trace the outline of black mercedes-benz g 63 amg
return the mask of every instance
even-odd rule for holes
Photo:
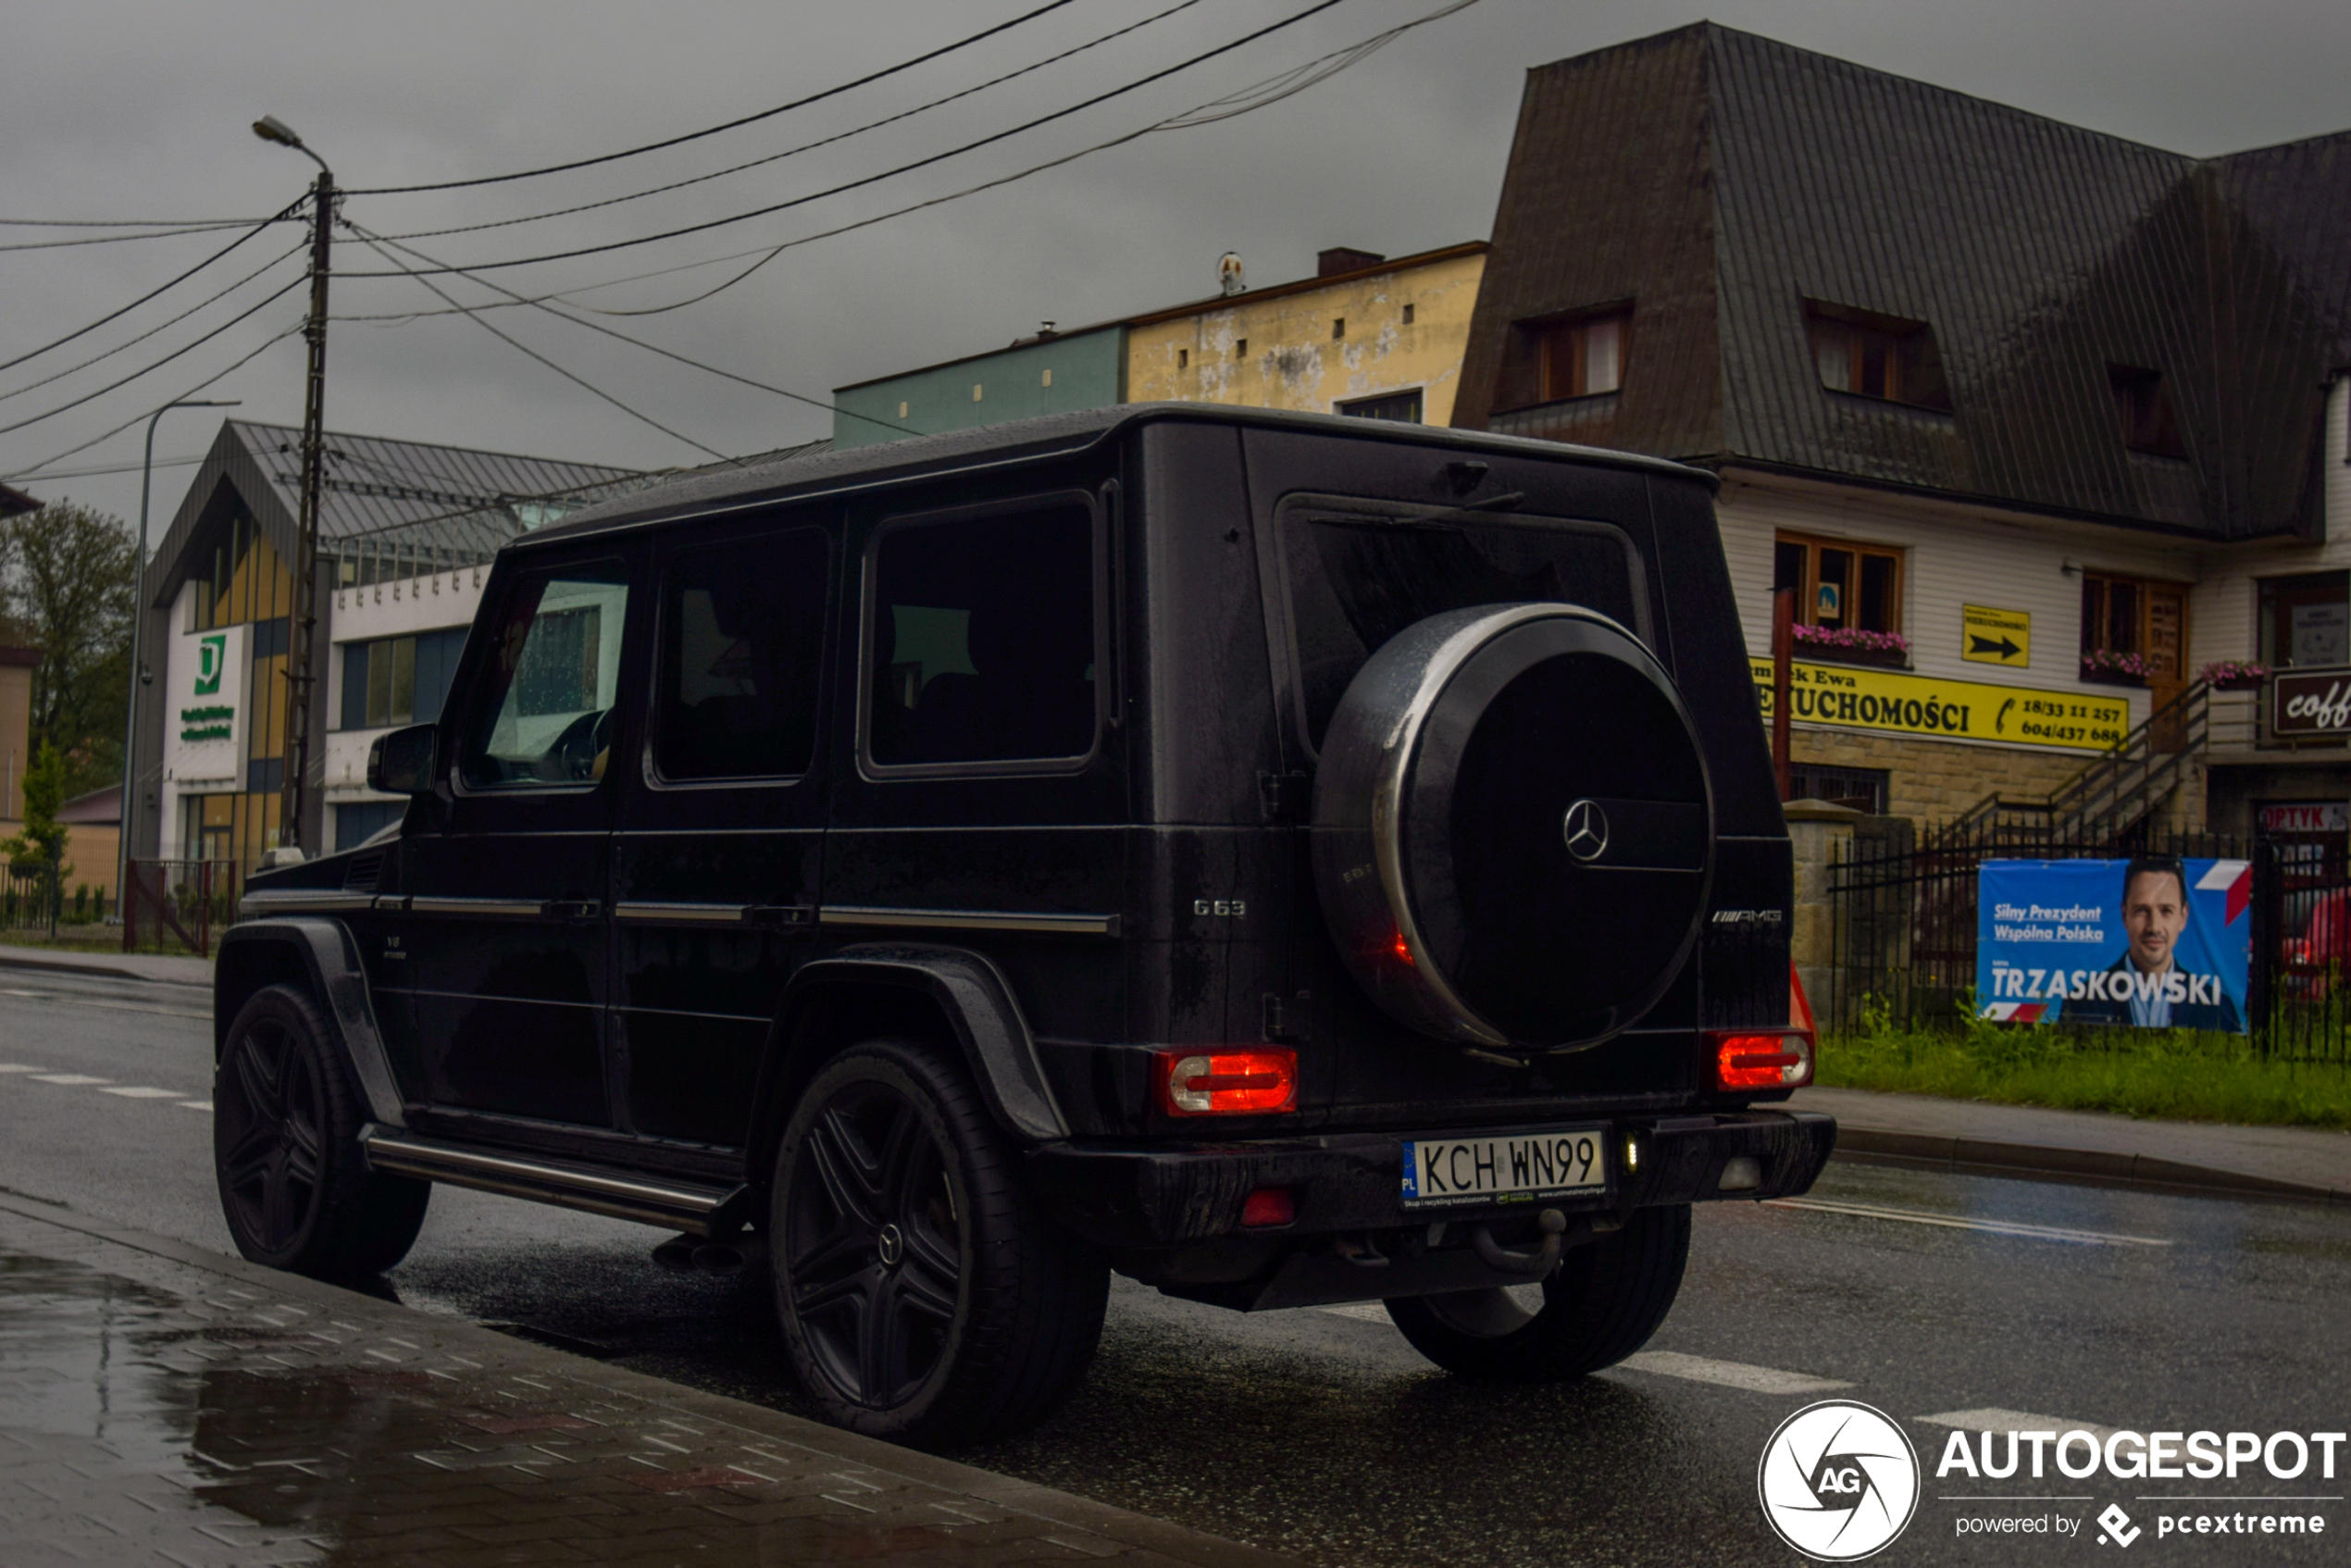
[[[1758,1108],[1810,1079],[1812,1038],[1790,1005],[1790,854],[1704,473],[1637,456],[1417,427],[1225,407],[1138,404],[682,479],[517,539],[497,558],[443,717],[378,740],[369,782],[412,799],[402,825],[356,850],[254,876],[217,970],[217,1154],[226,1217],[248,1258],[323,1276],[386,1269],[413,1243],[436,1181],[670,1226],[686,1248],[766,1258],[790,1361],[829,1416],[864,1432],[943,1442],[1037,1420],[1080,1379],[1097,1343],[1111,1269],[1179,1296],[1246,1310],[1379,1299],[1414,1346],[1456,1373],[1524,1381],[1577,1376],[1629,1355],[1666,1315],[1684,1270],[1693,1202],[1803,1192],[1834,1144],[1826,1117]]]

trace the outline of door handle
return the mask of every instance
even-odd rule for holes
[[[600,902],[590,900],[578,901],[551,901],[541,905],[541,912],[546,916],[576,921],[593,920],[601,915],[603,907]]]
[[[790,927],[808,927],[815,925],[815,910],[813,905],[752,905],[744,911],[744,918],[752,923]]]

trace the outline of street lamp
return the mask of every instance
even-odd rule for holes
[[[294,591],[288,665],[289,687],[279,844],[300,852],[303,793],[310,750],[310,700],[314,676],[317,534],[322,482],[324,363],[335,188],[330,168],[290,128],[273,117],[263,116],[252,128],[262,140],[299,151],[317,164],[320,171],[314,185],[314,231],[311,250],[309,314],[305,326],[307,352],[300,502]]]
[[[144,569],[146,561],[154,443],[156,426],[164,414],[175,408],[236,406],[243,400],[210,400],[190,399],[165,404],[152,414],[146,431],[137,552],[134,575],[133,632],[129,676],[122,792],[118,822],[118,859],[116,902],[118,919],[128,884],[128,865],[138,775],[135,764],[136,708],[141,683],[142,636],[144,608]]]

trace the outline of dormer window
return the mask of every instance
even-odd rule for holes
[[[1523,406],[1614,392],[1623,386],[1629,352],[1632,307],[1628,301],[1514,323],[1503,381],[1506,406]]]
[[[2175,458],[2188,456],[2177,417],[2161,372],[2152,369],[2108,365],[2109,380],[2124,443],[2132,451]]]
[[[1816,369],[1823,388],[1948,413],[1952,404],[1933,330],[1928,324],[1817,301],[1806,301],[1808,327]]]

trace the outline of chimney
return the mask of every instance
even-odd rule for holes
[[[1317,278],[1325,278],[1374,266],[1387,259],[1380,254],[1341,247],[1324,250],[1318,253]]]

